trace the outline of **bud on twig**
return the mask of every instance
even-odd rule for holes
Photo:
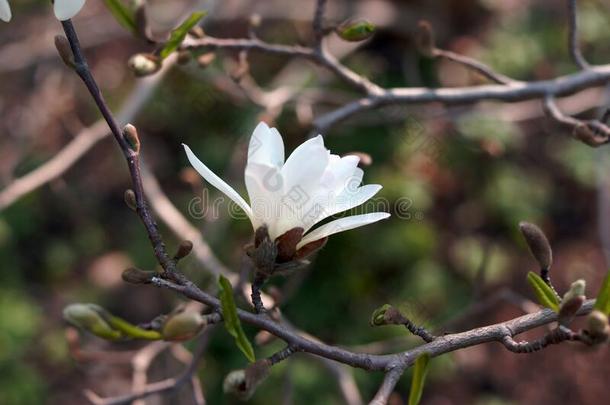
[[[162,333],[163,339],[167,341],[183,341],[191,339],[197,335],[207,323],[204,317],[199,312],[189,311],[185,311],[174,315],[170,315],[163,326]]]
[[[552,265],[552,250],[547,238],[541,229],[536,225],[526,222],[521,222],[519,225],[521,232],[524,237],[533,256],[539,264],[541,269],[545,270],[549,270]]]
[[[602,312],[598,310],[593,310],[589,315],[587,319],[587,327],[586,331],[588,335],[591,339],[593,344],[605,342],[608,338],[610,330],[608,316]]]
[[[124,199],[125,203],[128,207],[134,211],[138,210],[137,209],[137,205],[135,193],[132,189],[127,189],[124,194]]]
[[[185,257],[190,254],[193,248],[193,243],[189,240],[185,240],[180,243],[180,244],[176,253],[174,257],[175,260],[179,260]]]
[[[156,275],[156,272],[146,271],[136,268],[127,268],[122,274],[122,278],[125,282],[133,284],[147,284],[151,283],[152,278]]]
[[[138,134],[136,127],[131,124],[127,124],[123,129],[123,135],[125,139],[128,143],[130,147],[135,153],[139,153],[140,149],[140,142]]]
[[[267,360],[259,360],[244,370],[235,370],[229,373],[226,377],[223,384],[223,389],[225,393],[229,393],[234,395],[241,400],[247,400],[251,398],[259,384],[266,379],[269,374],[269,370],[270,366]]]
[[[73,53],[70,44],[68,40],[65,36],[61,35],[57,35],[54,39],[55,46],[62,60],[66,66],[73,69],[75,66],[75,62]]]
[[[146,76],[151,75],[159,71],[162,65],[161,60],[157,57],[153,55],[140,53],[141,54],[136,54],[131,57],[128,62],[128,66],[134,73],[138,77],[142,77]]]
[[[103,317],[104,309],[94,304],[73,304],[66,307],[63,312],[64,319],[80,329],[85,330],[99,337],[110,340],[117,340],[122,336],[122,332],[113,329]]]
[[[336,32],[343,40],[351,42],[359,42],[370,38],[374,33],[376,28],[374,24],[364,19],[348,19],[348,20],[339,25],[336,29]]]
[[[418,24],[418,29],[416,35],[416,45],[419,52],[428,57],[433,57],[436,47],[434,35],[434,32],[430,23],[425,20],[421,20]]]

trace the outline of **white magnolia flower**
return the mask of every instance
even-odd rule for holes
[[[62,21],[67,20],[73,17],[81,10],[84,5],[86,0],[54,0],[54,11],[56,18]],[[10,21],[12,16],[11,11],[8,0],[0,0],[0,19],[6,22]]]
[[[12,16],[10,6],[7,0],[0,0],[0,19],[5,22],[9,22],[11,20]]]
[[[389,217],[389,213],[377,212],[360,215],[349,216],[335,220],[311,230],[314,225],[330,216],[353,208],[362,204],[374,196],[382,187],[378,185],[360,185],[363,175],[362,169],[358,168],[359,159],[356,155],[342,157],[332,154],[325,148],[322,136],[311,139],[298,146],[285,161],[283,140],[277,129],[269,127],[261,122],[254,131],[250,139],[247,164],[245,171],[245,181],[250,201],[250,205],[233,189],[198,159],[187,145],[183,145],[192,166],[212,185],[221,191],[243,209],[249,218],[255,230],[266,225],[271,241],[295,228],[301,228],[304,235],[297,245],[296,249],[325,238],[333,234],[369,224]]]

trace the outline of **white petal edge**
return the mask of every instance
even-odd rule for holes
[[[316,218],[312,225],[312,226],[321,221],[335,214],[346,211],[361,205],[372,198],[382,189],[382,185],[370,184],[358,188],[356,191],[345,191],[335,198],[333,202],[326,207]],[[308,231],[308,227],[305,231]]]
[[[58,20],[63,21],[70,19],[76,15],[82,8],[87,0],[55,0],[54,7],[54,11],[55,15]]]
[[[280,167],[284,164],[284,147],[283,140],[279,132],[276,128],[270,128],[265,122],[260,122],[254,130],[250,139],[248,151],[248,163],[258,163]]]
[[[254,224],[251,207],[246,202],[239,194],[239,193],[213,172],[202,162],[198,159],[192,151],[186,144],[182,144],[186,152],[189,161],[195,170],[207,181],[216,188],[222,192],[244,210],[244,211]]]
[[[4,21],[5,22],[10,22],[12,15],[11,11],[10,6],[7,0],[0,0],[0,20]]]
[[[346,217],[332,221],[315,229],[306,235],[297,245],[297,249],[298,249],[309,243],[337,233],[349,230],[376,222],[388,218],[391,214],[380,212],[372,213]]]

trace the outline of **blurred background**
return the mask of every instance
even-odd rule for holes
[[[536,309],[524,276],[536,266],[518,232],[518,221],[525,220],[541,225],[551,241],[556,256],[552,276],[561,291],[577,278],[584,278],[593,296],[607,268],[610,251],[610,206],[607,147],[595,150],[575,141],[543,116],[539,100],[506,104],[482,102],[473,105],[389,107],[356,116],[324,133],[327,147],[338,154],[359,151],[372,156],[363,181],[383,185],[379,200],[392,215],[390,220],[332,237],[308,269],[287,279],[275,279],[266,287],[281,297],[281,310],[293,324],[331,344],[373,353],[391,353],[420,343],[399,327],[371,328],[368,322],[371,311],[385,303],[393,304],[435,331],[456,331],[509,319]],[[130,183],[123,157],[99,120],[99,114],[77,76],[59,61],[52,40],[62,30],[46,1],[12,1],[14,20],[0,28],[0,404],[85,404],[84,388],[107,397],[131,390],[131,358],[143,343],[111,344],[67,329],[60,311],[72,302],[94,302],[133,322],[146,322],[183,302],[172,293],[122,283],[121,272],[130,265],[152,270],[156,262],[138,217],[123,204],[123,193]],[[121,122],[132,121],[140,130],[149,183],[162,214],[161,229],[172,251],[192,227],[201,232],[217,257],[190,255],[181,268],[202,287],[215,285],[214,272],[225,267],[237,272],[243,266],[242,248],[252,235],[249,221],[231,219],[225,205],[214,211],[209,205],[220,193],[208,187],[187,163],[180,143],[187,142],[214,171],[243,191],[243,171],[249,134],[261,118],[278,127],[290,151],[307,137],[312,119],[358,96],[329,73],[304,61],[255,53],[249,55],[250,74],[238,83],[238,55],[220,50],[204,69],[195,61],[167,68],[153,77],[137,80],[126,66],[131,55],[153,49],[118,25],[101,2],[90,1],[74,21],[94,74]],[[329,1],[327,22],[340,22],[350,17],[366,17],[379,27],[373,39],[353,45],[330,36],[331,49],[349,66],[384,87],[481,85],[485,80],[457,65],[428,59],[417,52],[414,43],[417,21],[427,18],[434,27],[439,47],[478,58],[505,74],[520,80],[541,80],[576,71],[567,53],[565,5],[549,0],[472,0],[416,1]],[[423,398],[423,404],[596,404],[607,395],[610,360],[607,347],[591,349],[565,343],[531,355],[514,355],[498,344],[485,344],[433,359]],[[149,21],[160,35],[177,25],[192,8],[208,9],[204,30],[215,37],[246,37],[252,13],[263,19],[256,35],[270,42],[309,45],[314,1],[246,0],[204,1],[148,1]],[[301,354],[275,367],[249,404],[343,404],[346,387],[338,383],[347,370]],[[199,375],[208,404],[235,403],[222,392],[222,380],[231,370],[245,366],[245,360],[221,326],[210,332]],[[593,63],[607,63],[610,52],[610,5],[602,0],[578,1],[584,55]],[[610,102],[605,88],[590,88],[559,102],[565,111],[588,119]],[[155,358],[149,375],[152,381],[177,375],[184,365],[170,353]],[[350,393],[365,400],[372,398],[383,375],[349,369],[359,389]],[[175,396],[148,399],[149,404],[190,403],[187,386]],[[407,403],[410,376],[407,372],[398,385],[391,404]],[[163,192],[191,224],[182,224],[171,209],[158,204],[163,196]],[[282,348],[278,341],[255,347],[259,358]],[[23,177],[55,158],[42,175]],[[543,329],[524,334],[524,339],[541,335]],[[258,332],[245,325],[252,340]]]

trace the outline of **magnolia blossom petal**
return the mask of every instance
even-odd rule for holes
[[[278,217],[277,227],[278,233],[281,234],[295,227],[304,227],[304,220],[310,216],[311,203],[319,193],[320,181],[328,164],[330,153],[324,146],[322,137],[318,136],[303,143],[289,156],[281,170],[281,174],[284,182],[281,198],[282,214]]]
[[[63,21],[70,19],[76,15],[82,8],[87,0],[55,0],[54,5],[54,11],[55,15],[58,20]]]
[[[376,222],[387,218],[391,215],[388,213],[377,212],[375,213],[371,213],[360,215],[346,217],[332,221],[315,229],[309,233],[298,243],[297,248],[298,249],[307,244],[334,234]]]
[[[361,205],[373,197],[382,189],[382,185],[373,184],[361,186],[355,191],[351,190],[349,191],[345,191],[335,198],[332,203],[328,205],[325,209],[318,214],[312,225],[338,213],[346,211]],[[304,230],[307,231],[309,227]]]
[[[10,6],[7,0],[0,0],[0,20],[1,20],[5,22],[9,22],[11,20],[12,16]]]
[[[248,192],[252,214],[252,221],[255,229],[263,225],[267,225],[271,237],[276,236],[274,227],[281,212],[280,205],[280,198],[283,182],[279,167],[256,163],[248,163],[245,173],[245,181]]]
[[[244,210],[244,211],[254,224],[252,212],[250,207],[237,191],[235,190],[213,172],[202,162],[197,158],[189,147],[185,143],[183,145],[190,163],[201,176],[212,185],[222,192]]]
[[[248,151],[248,163],[259,163],[279,167],[284,164],[284,146],[282,138],[276,128],[269,128],[267,124],[261,121],[255,129],[250,139]]]

